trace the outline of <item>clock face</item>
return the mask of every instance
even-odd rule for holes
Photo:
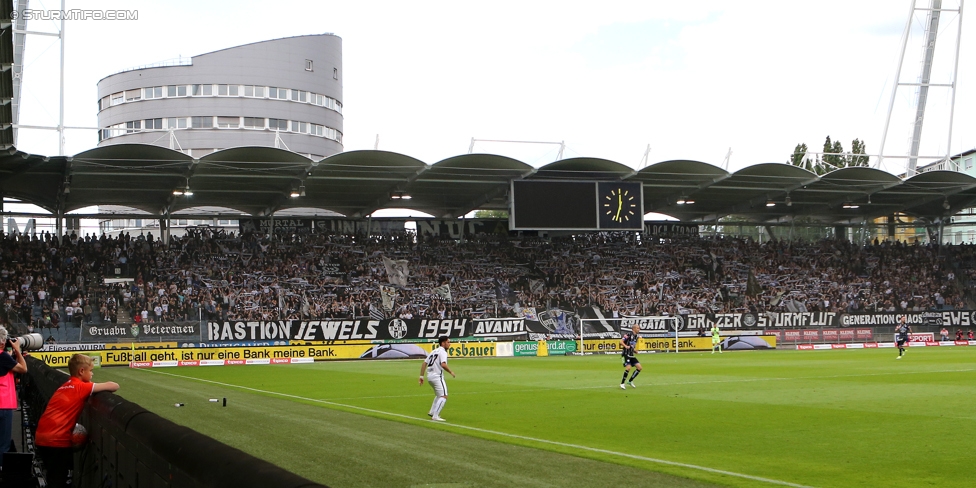
[[[642,229],[643,223],[643,214],[640,184],[628,183],[601,183],[599,189],[599,198],[598,209],[601,228]]]

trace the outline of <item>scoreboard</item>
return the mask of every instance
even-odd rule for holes
[[[584,231],[615,230],[643,230],[643,218],[644,214],[642,184],[638,182],[530,180],[514,180],[511,185],[511,202],[509,226],[511,230],[561,230]]]

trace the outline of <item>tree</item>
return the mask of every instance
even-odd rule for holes
[[[809,147],[804,143],[797,144],[793,153],[788,160],[788,164],[804,168],[818,175],[823,175],[836,169],[848,167],[868,167],[868,156],[866,156],[866,145],[861,139],[854,139],[851,144],[851,152],[845,152],[842,143],[838,141],[832,141],[828,135],[824,143],[822,152],[826,153],[816,157],[812,160],[806,156]]]
[[[479,210],[475,212],[474,217],[480,219],[508,219],[509,215],[507,211],[501,210]]]

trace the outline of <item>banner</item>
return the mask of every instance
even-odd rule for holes
[[[503,318],[499,319],[474,319],[472,322],[472,328],[471,335],[477,337],[508,337],[525,336],[528,331],[526,326],[527,320],[522,318]]]
[[[676,345],[679,351],[707,351],[712,349],[711,337],[682,337],[676,342],[675,338],[650,338],[640,337],[637,348],[638,352],[647,351],[675,351]],[[724,338],[721,345],[724,350],[749,350],[772,349],[776,347],[777,341],[775,336],[736,336]],[[619,353],[619,340],[604,340],[584,340],[582,354]]]
[[[281,219],[253,219],[239,219],[239,232],[243,234],[249,232],[255,232],[261,234],[270,234],[273,228],[275,232],[298,233],[309,233],[370,234],[387,234],[403,232],[405,221],[401,220],[359,220],[301,218]]]
[[[390,341],[410,339],[435,339],[442,335],[454,338],[466,337],[470,336],[471,319],[389,319],[379,320],[362,318],[360,319],[344,319],[304,321],[250,322],[235,321],[225,322],[209,322],[203,339],[210,342],[237,341],[293,340],[299,341],[373,340]]]
[[[186,340],[195,341],[200,340],[200,324],[196,322],[163,322],[161,323],[147,323],[124,325],[115,324],[93,325],[86,325],[81,327],[80,342],[89,342],[102,343],[120,341],[151,341],[158,342],[164,339]]]
[[[696,224],[684,224],[665,221],[659,222],[646,221],[644,224],[644,233],[649,235],[658,237],[677,236],[699,236],[699,226]]]
[[[84,354],[100,357],[102,366],[129,365],[133,363],[147,363],[151,366],[189,366],[263,364],[289,364],[293,358],[311,361],[346,359],[423,359],[432,349],[433,343],[413,343],[409,344],[379,344],[283,346],[216,348],[188,348],[149,350],[116,350],[88,351]],[[496,357],[496,344],[489,342],[460,343],[451,344],[447,354],[452,358],[481,357]],[[30,354],[52,367],[66,367],[70,358],[76,352],[66,351],[37,351]]]

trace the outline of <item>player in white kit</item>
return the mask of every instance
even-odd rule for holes
[[[444,371],[448,372],[452,377],[456,377],[455,373],[447,365],[448,355],[447,348],[451,345],[448,336],[440,336],[438,340],[439,346],[432,351],[426,358],[420,369],[419,385],[423,385],[425,370],[427,381],[434,390],[435,394],[435,398],[428,414],[434,421],[444,422],[446,420],[440,417],[440,413],[446,403],[448,394],[446,383],[443,377]]]

